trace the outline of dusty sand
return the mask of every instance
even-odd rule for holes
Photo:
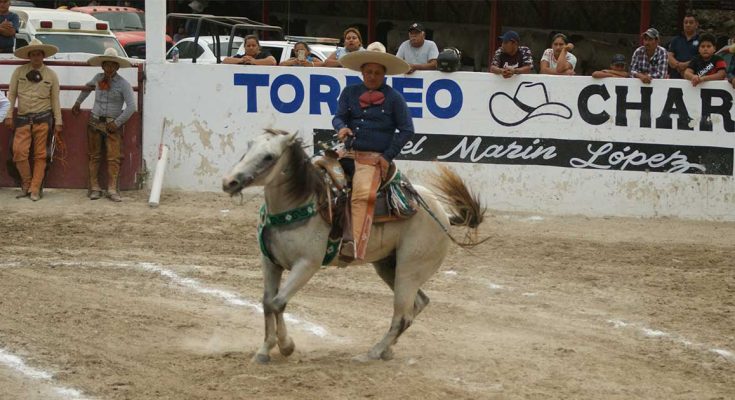
[[[301,324],[290,324],[297,351],[288,359],[276,354],[269,366],[249,363],[262,338],[262,317],[256,308],[262,291],[254,224],[261,198],[254,196],[241,205],[220,193],[165,192],[159,209],[148,208],[145,192],[127,192],[124,204],[86,200],[83,191],[49,190],[43,201],[15,200],[15,190],[0,189],[0,350],[21,358],[27,367],[53,374],[53,379],[38,379],[0,362],[0,399],[254,399],[571,399],[735,399],[735,223],[696,222],[671,219],[599,219],[491,213],[481,231],[492,238],[470,255],[457,247],[424,289],[433,301],[397,343],[393,361],[360,363],[352,358],[365,353],[386,332],[391,314],[391,294],[369,266],[323,269],[286,308]],[[309,331],[307,322],[327,330],[324,338]]]

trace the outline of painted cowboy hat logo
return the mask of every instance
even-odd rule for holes
[[[561,103],[549,101],[548,95],[545,85],[540,82],[522,82],[517,88],[515,93],[512,97],[506,93],[502,92],[497,92],[490,98],[489,105],[491,115],[495,121],[504,126],[514,126],[519,125],[529,119],[542,116],[553,116],[566,119],[570,119],[572,115],[571,109],[567,106]]]

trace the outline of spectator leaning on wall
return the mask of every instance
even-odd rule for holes
[[[693,86],[697,86],[701,82],[716,80],[721,80],[726,78],[726,70],[727,66],[724,60],[721,56],[715,54],[716,48],[716,39],[714,35],[706,33],[700,36],[698,52],[699,54],[692,59],[684,75],[686,79],[690,80]]]
[[[13,53],[15,44],[15,36],[19,28],[20,22],[18,15],[9,11],[10,4],[10,0],[0,0],[0,53]]]
[[[612,59],[609,69],[599,71],[595,71],[591,74],[593,78],[625,78],[630,76],[626,69],[626,63],[625,56],[621,54],[615,54]]]
[[[668,47],[668,64],[670,67],[670,78],[675,79],[682,79],[684,73],[689,65],[689,61],[698,54],[699,38],[698,29],[699,25],[695,15],[689,13],[684,17],[683,24],[683,32],[672,40]]]
[[[650,28],[642,34],[644,45],[636,49],[632,56],[630,76],[639,79],[644,83],[649,83],[654,79],[665,79],[667,76],[667,61],[668,55],[665,49],[659,45],[659,32],[654,28]]]
[[[109,47],[102,56],[95,56],[89,59],[88,63],[93,66],[101,66],[102,72],[97,74],[86,84],[86,88],[82,90],[72,108],[72,112],[76,117],[80,112],[80,106],[94,89],[95,95],[94,104],[87,125],[87,137],[89,161],[89,199],[94,200],[101,198],[103,193],[98,180],[99,167],[102,155],[102,146],[105,146],[108,171],[108,177],[107,196],[111,201],[118,202],[122,201],[118,188],[118,180],[120,168],[123,126],[136,110],[135,98],[131,84],[116,72],[121,68],[128,68],[132,66],[127,60],[119,57],[117,51]]]
[[[433,41],[425,39],[425,33],[423,25],[419,23],[414,23],[408,27],[409,40],[404,41],[400,46],[397,52],[396,56],[407,62],[410,66],[409,75],[417,70],[436,70],[437,64],[437,58],[439,54],[438,47]]]
[[[490,68],[491,73],[502,75],[505,78],[509,78],[516,74],[524,74],[533,72],[533,60],[531,50],[525,46],[520,46],[520,36],[514,31],[509,31],[498,38],[502,41],[501,47],[496,50]]]
[[[544,74],[561,75],[575,75],[574,70],[576,66],[577,60],[575,56],[570,52],[575,48],[573,44],[568,42],[566,35],[558,33],[552,37],[551,48],[546,49],[542,56],[540,64],[540,73]]]

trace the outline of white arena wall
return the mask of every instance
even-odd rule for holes
[[[507,80],[487,73],[456,73],[427,72],[388,78],[388,83],[402,91],[414,116],[416,136],[404,149],[400,166],[416,182],[425,182],[436,160],[445,162],[464,176],[490,209],[553,214],[578,214],[597,216],[675,217],[714,220],[735,220],[735,190],[733,168],[735,137],[732,87],[724,82],[706,83],[694,89],[688,81],[660,80],[646,86],[634,79],[593,79],[589,77],[517,76]],[[329,130],[339,91],[349,82],[359,81],[358,74],[344,69],[180,64],[147,64],[144,106],[144,157],[150,169],[155,165],[161,136],[170,149],[164,187],[203,191],[220,191],[221,178],[244,153],[247,141],[268,127],[297,132],[310,145],[315,131]]]

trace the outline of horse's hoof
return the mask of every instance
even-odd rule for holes
[[[284,341],[286,343],[284,344],[279,344],[279,350],[282,355],[286,357],[290,356],[294,351],[295,349],[295,344],[293,340],[289,337]]]
[[[373,348],[368,353],[368,358],[372,360],[388,360],[392,358],[393,354],[392,355],[392,350],[388,349],[381,350]],[[388,358],[385,357],[387,356]]]
[[[252,361],[254,362],[262,365],[267,364],[272,360],[270,356],[271,355],[258,353],[253,357]]]
[[[365,354],[361,354],[352,358],[352,361],[358,363],[367,363],[373,361],[375,361]]]

